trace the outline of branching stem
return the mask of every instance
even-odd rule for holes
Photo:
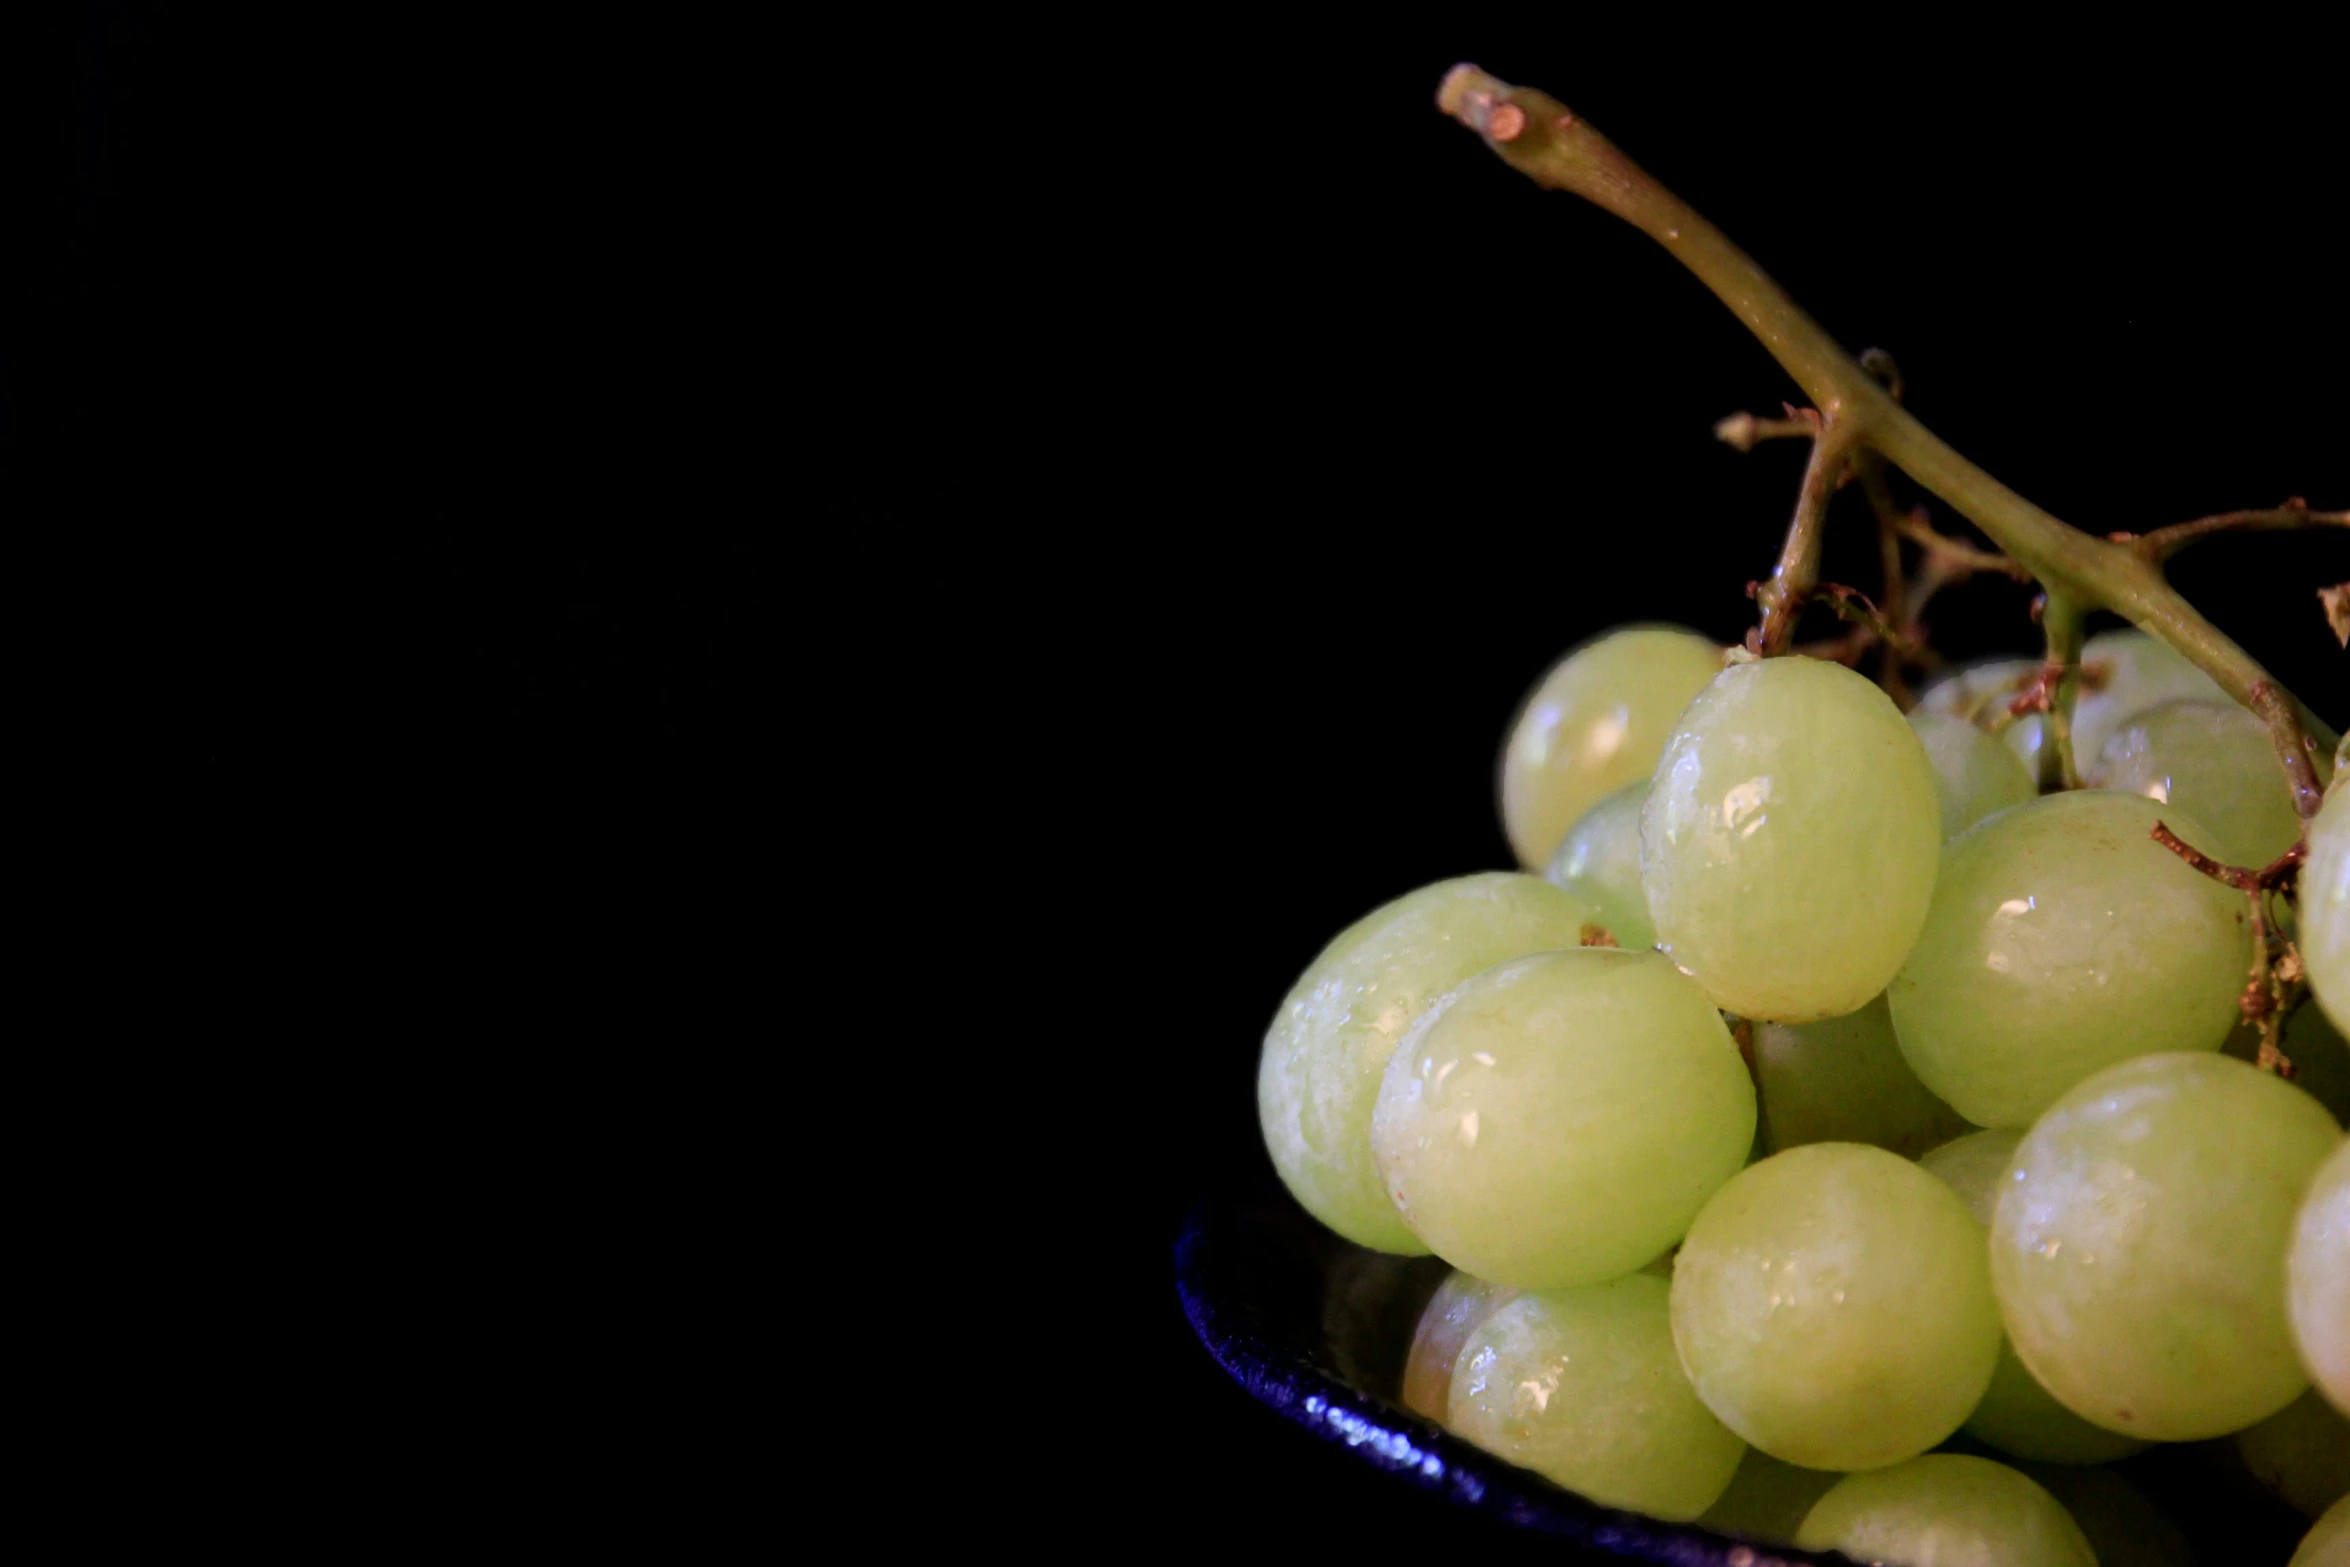
[[[1577,194],[1639,228],[1666,248],[1727,306],[1801,387],[1825,423],[1813,460],[1818,467],[1831,434],[1839,440],[1838,462],[1860,446],[1875,450],[1980,528],[2020,566],[2083,613],[2104,608],[2120,614],[2200,667],[2237,700],[2264,714],[2295,787],[2296,805],[2304,819],[2319,809],[2302,717],[2261,665],[2170,588],[2150,551],[2083,533],[2034,505],[1949,447],[1908,413],[1745,253],[1559,101],[1535,89],[1513,87],[1467,64],[1446,75],[1437,105],[1479,133],[1502,159],[1540,185]],[[1793,538],[1782,570],[1816,552],[1816,539],[1799,548]],[[2338,738],[2318,723],[2318,743],[2330,748]]]
[[[1823,422],[1815,439],[1799,491],[1795,512],[1776,568],[1756,596],[1763,611],[1756,651],[1767,657],[1785,654],[1791,645],[1796,622],[1817,581],[1827,505],[1839,483],[1853,446],[1851,435],[1832,418]]]

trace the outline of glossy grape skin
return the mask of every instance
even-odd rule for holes
[[[2287,1567],[2350,1567],[2350,1496],[2332,1505],[2304,1537]]]
[[[2001,658],[1970,665],[1928,687],[1919,698],[1916,711],[1951,714],[1984,727],[1996,716],[1999,704],[2012,701],[2040,665],[2039,658]],[[1995,737],[2023,764],[2027,776],[2037,783],[2046,736],[2045,716],[2037,712],[2010,719]]]
[[[1941,832],[1946,841],[1982,819],[2038,797],[2037,783],[2013,750],[1985,731],[1961,718],[1920,708],[1909,713],[1908,720],[1919,737],[1935,776],[1941,812]]]
[[[2191,844],[2208,846],[2208,834],[2190,818],[2140,797],[2109,791],[2078,791],[2044,797],[1978,824],[1948,845],[1924,930],[1888,993],[1901,1053],[1922,1082],[1970,1122],[1986,1127],[2025,1127],[2071,1086],[2118,1059],[2166,1051],[2219,1049],[2232,1027],[2252,948],[2246,900],[2231,888],[2196,871],[2149,836],[2158,819]]]
[[[1734,1176],[1701,1211],[1677,1257],[1671,1293],[1675,1342],[1700,1396],[1735,1432],[1773,1456],[1811,1469],[1872,1469],[1914,1456],[1951,1435],[1979,1401],[1996,1361],[2000,1335],[1980,1228],[1951,1189],[1919,1167],[1883,1150],[1852,1144],[1812,1144],[1773,1156]]]
[[[2198,1567],[2196,1554],[2180,1527],[2137,1486],[2109,1467],[2026,1464],[2015,1466],[2058,1500],[2082,1531],[2097,1556],[2098,1567]]]
[[[1773,1152],[1817,1142],[1865,1143],[1912,1158],[1971,1129],[1961,1118],[1920,1084],[1901,1056],[1885,1002],[1881,996],[1851,1015],[1805,1024],[1759,1024],[1754,1031],[1754,1057],[1769,1148]]]
[[[2226,704],[2233,702],[2210,676],[2145,632],[2126,628],[2089,637],[2082,647],[2081,664],[2084,672],[2099,671],[2105,677],[2098,690],[2083,688],[2076,694],[2071,732],[2075,757],[2086,761],[2100,756],[2108,739],[2139,714],[2173,699]]]
[[[2104,1430],[2071,1413],[2034,1379],[2002,1332],[1999,1359],[1988,1387],[1963,1427],[1970,1435],[2016,1458],[2065,1465],[2098,1464],[2117,1460],[2146,1447],[2148,1443]],[[1919,1162],[1922,1167],[1948,1184],[1987,1233],[1994,1216],[2004,1175],[2023,1134],[2012,1130],[1986,1130],[1966,1136],[1928,1152]]]
[[[1798,1532],[1796,1544],[1805,1550],[1838,1550],[1860,1561],[1897,1562],[1913,1567],[2098,1567],[2096,1556],[2075,1520],[2045,1489],[2018,1471],[1990,1460],[1957,1454],[1929,1454],[1889,1468],[1848,1476],[1817,1503]]]
[[[1723,1495],[1746,1448],[1693,1393],[1675,1355],[1668,1317],[1668,1286],[1658,1278],[1636,1275],[1572,1290],[1524,1294],[1495,1312],[1470,1335],[1461,1352],[1451,1387],[1447,1425],[1460,1436],[1600,1503],[1674,1521],[1694,1520]]]
[[[2314,1387],[2274,1416],[2234,1435],[2234,1445],[2256,1479],[2304,1515],[2315,1518],[2350,1490],[2350,1419],[2335,1411]]]
[[[2299,1359],[2318,1390],[2342,1413],[2350,1416],[2350,1142],[2332,1152],[2313,1179],[2296,1215],[2286,1269],[2288,1310]]]
[[[1598,1283],[1632,1272],[1676,1243],[1708,1196],[1745,1163],[1757,1116],[1751,1080],[1719,1015],[1695,985],[1657,954],[1594,947],[1533,955],[1478,974],[1443,997],[1402,1042],[1388,1064],[1371,1124],[1371,1146],[1397,1210],[1426,1245],[1455,1266],[1482,1278],[1530,1290]]]
[[[1593,908],[1596,920],[1623,949],[1649,949],[1656,940],[1641,879],[1639,828],[1641,810],[1648,786],[1645,779],[1613,793],[1592,807],[1568,832],[1545,872],[1545,878]]]
[[[1500,790],[1504,829],[1521,865],[1533,871],[1546,866],[1571,825],[1608,793],[1646,779],[1685,706],[1722,668],[1722,647],[1693,632],[1669,625],[1622,627],[1581,646],[1552,668],[1530,693],[1513,724],[1502,758]]]
[[[1749,1446],[1726,1492],[1697,1520],[1707,1529],[1764,1544],[1792,1545],[1803,1520],[1820,1498],[1845,1476],[1840,1472],[1801,1469]]]
[[[1642,873],[1659,946],[1725,1010],[1755,1020],[1802,1022],[1854,1013],[1884,989],[1924,922],[1940,855],[1940,804],[1925,750],[1891,701],[1868,680],[1839,665],[1792,655],[1731,666],[1692,702],[1659,760],[1641,820]]]
[[[2341,1136],[2325,1108],[2282,1081],[2223,1056],[2168,1052],[2126,1061],[2080,1083],[2048,1109],[2013,1154],[1991,1230],[1991,1265],[2002,1316],[2015,1350],[2038,1381],[2072,1411],[2106,1430],[2157,1441],[2189,1441],[2231,1433],[2276,1413],[2309,1385],[2295,1354],[2280,1282],[2301,1196]]]
[[[1448,1419],[1449,1393],[1454,1367],[1469,1336],[1495,1311],[1515,1299],[1522,1292],[1485,1281],[1456,1269],[1447,1276],[1422,1312],[1407,1355],[1401,1390],[1404,1406],[1441,1423]]]
[[[1263,1042],[1258,1085],[1260,1124],[1277,1171],[1300,1205],[1343,1238],[1376,1250],[1415,1256],[1427,1251],[1395,1212],[1372,1159],[1368,1127],[1388,1057],[1409,1027],[1436,998],[1477,972],[1526,953],[1575,945],[1592,914],[1581,902],[1535,877],[1497,872],[1454,879],[1421,888],[1374,911],[1337,936],[1302,974],[1281,1006]]]
[[[2138,794],[2183,811],[2210,830],[2214,854],[2227,864],[2259,868],[2271,863],[2299,840],[2301,826],[2288,780],[2264,723],[2240,705],[2173,700],[2138,713],[2108,739],[2090,769],[2098,786]]]
[[[2308,825],[2308,855],[2299,876],[2299,945],[2313,994],[2337,1028],[2350,1035],[2350,788],[2339,774],[2315,819]]]

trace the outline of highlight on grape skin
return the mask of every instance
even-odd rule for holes
[[[2350,1036],[2350,769],[2339,769],[2321,810],[2308,828],[2307,857],[2300,874],[2300,948],[2312,993],[2337,1028]]]
[[[1368,1137],[1372,1112],[1389,1056],[1410,1025],[1446,990],[1487,967],[1527,953],[1575,945],[1592,913],[1576,899],[1533,876],[1490,872],[1436,883],[1382,906],[1334,938],[1299,977],[1268,1030],[1261,1053],[1258,1088],[1260,1124],[1278,1174],[1305,1210],[1346,1239],[1376,1250],[1416,1256],[1427,1250],[1397,1215],[1373,1161]]]
[[[1508,735],[1501,762],[1500,805],[1507,836],[1523,868],[1538,871],[1549,863],[1569,828],[1603,797],[1647,777],[1684,707],[1722,668],[1722,647],[1694,632],[1671,626],[1628,626],[1611,631],[1574,650],[1547,673],[1528,696]]]
[[[1597,922],[1621,948],[1646,949],[1655,946],[1655,931],[1649,915],[1640,869],[1639,821],[1648,786],[1645,777],[1595,803],[1568,831],[1545,872],[1545,878],[1591,906]]]
[[[1807,1517],[1794,1543],[1807,1550],[1837,1550],[1859,1561],[1970,1564],[1995,1567],[2099,1567],[2098,1559],[2074,1518],[2045,1489],[2014,1469],[1985,1459],[1955,1454],[1931,1454],[1888,1468],[1849,1476],[1826,1494]]]
[[[2294,1340],[2302,1365],[2320,1392],[2343,1414],[2350,1417],[2350,1142],[2343,1143],[2318,1171],[2295,1217],[2286,1271],[2288,1306]]]
[[[1805,1022],[1853,1013],[1884,990],[1924,924],[1941,852],[1941,807],[1931,766],[1916,735],[1880,688],[1839,664],[1788,656],[1726,668],[1690,705],[1657,763],[1641,822],[1642,872],[1659,946],[1726,1011],[1757,1020]]]
[[[2341,1139],[2341,1131],[2318,1102],[2276,1077],[2216,1054],[2172,1053],[2127,1060],[2078,1084],[2043,1115],[2016,1149],[1995,1213],[1989,1253],[2000,1312],[2016,1352],[2040,1384],[2074,1413],[2107,1430],[2157,1441],[2190,1441],[2230,1434],[2280,1411],[2309,1385],[2295,1352],[2282,1282],[2302,1195]]]

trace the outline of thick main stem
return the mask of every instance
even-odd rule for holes
[[[1802,388],[1826,421],[1882,455],[1975,524],[2052,591],[2061,591],[2084,613],[2101,607],[2119,613],[2199,666],[2233,697],[2268,718],[2304,818],[2314,814],[2321,800],[2302,734],[2304,708],[2289,699],[2262,666],[2169,587],[2158,566],[2141,551],[2083,533],[2037,507],[1961,456],[1905,411],[1743,251],[1557,100],[1535,89],[1513,87],[1465,64],[1449,73],[1438,92],[1438,106],[1479,132],[1498,155],[1538,184],[1575,193],[1640,228],[1665,247],[1722,300]],[[2336,741],[2324,725],[2311,722],[2322,746]]]

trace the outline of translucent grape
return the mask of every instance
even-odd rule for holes
[[[2108,739],[2136,716],[2161,703],[2178,699],[2223,704],[2233,702],[2212,678],[2170,648],[2144,632],[2132,629],[2101,633],[2086,640],[2080,657],[2084,675],[2102,680],[2093,690],[2085,680],[2075,699],[2072,738],[2076,758],[2099,758]]]
[[[1977,726],[1961,718],[1920,708],[1909,714],[1909,722],[1920,739],[1935,776],[1941,810],[1941,830],[1945,841],[1990,815],[2038,797],[2037,783],[2013,750]]]
[[[1594,909],[1597,920],[1624,949],[1648,949],[1656,943],[1640,872],[1639,820],[1648,785],[1645,779],[1601,799],[1570,829],[1546,871],[1545,877]]]
[[[1260,1123],[1275,1167],[1302,1207],[1345,1238],[1373,1249],[1409,1255],[1427,1251],[1394,1211],[1371,1156],[1368,1130],[1383,1071],[1395,1045],[1423,1010],[1445,991],[1484,969],[1528,952],[1574,946],[1592,912],[1571,896],[1532,876],[1488,873],[1436,883],[1385,905],[1339,934],[1309,966],[1286,997],[1264,1041],[1258,1084]]]
[[[1594,947],[1533,955],[1477,975],[1443,997],[1393,1053],[1378,1095],[1370,1140],[1388,1192],[1415,1234],[1445,1260],[1481,1278],[1534,1290],[1595,1283],[1628,1274],[1678,1241],[1707,1197],[1745,1163],[1757,1116],[1751,1080],[1720,1017],[1698,988],[1657,954]]]
[[[2324,1107],[2275,1077],[2213,1053],[2168,1053],[2130,1060],[2102,1071],[2063,1095],[2028,1132],[2013,1156],[1991,1229],[1991,1268],[2006,1329],[2025,1366],[2066,1407],[2104,1429],[2157,1441],[2189,1441],[2231,1433],[2277,1412],[2308,1386],[2294,1352],[2280,1280],[2300,1198],[2341,1135]]]
[[[2098,1567],[2098,1560],[2076,1521],[2048,1491],[2016,1470],[1987,1459],[1951,1454],[1931,1454],[1885,1469],[1848,1476],[1822,1498],[1802,1524],[1795,1543],[1804,1550],[1837,1550],[1860,1561],[1904,1563],[1911,1567]]]
[[[1917,710],[1950,714],[1984,726],[1996,713],[1998,704],[2013,700],[2040,666],[2039,658],[2001,658],[1971,665],[1927,688],[1920,696]],[[2023,763],[2027,776],[2036,782],[2040,775],[2040,759],[2047,735],[2044,714],[2031,713],[2009,720],[1996,737]]]
[[[1643,880],[1659,946],[1726,1010],[1747,1018],[1800,1022],[1852,1013],[1874,999],[1899,966],[1924,921],[1939,858],[1940,806],[1923,746],[1884,693],[1848,668],[1804,657],[1779,657],[1728,667],[1691,703],[1657,764],[1641,826]]]
[[[2256,1479],[2306,1516],[2315,1518],[2350,1490],[2350,1423],[2313,1388],[2272,1417],[2236,1434],[2234,1444]]]
[[[2301,869],[2299,881],[2299,945],[2312,991],[2335,1026],[2350,1035],[2350,787],[2342,784],[2340,775],[2308,829],[2308,856]]]
[[[2096,1427],[2065,1408],[2033,1378],[2002,1333],[1998,1364],[1981,1400],[1967,1418],[1964,1430],[1978,1439],[2016,1458],[2071,1465],[2109,1463],[2144,1448],[2148,1443]],[[1986,1231],[1991,1224],[2008,1163],[2023,1134],[2010,1130],[1989,1130],[1972,1134],[1926,1153],[1919,1164],[1951,1187]]]
[[[1967,1123],[1920,1084],[1901,1056],[1882,996],[1851,1015],[1808,1024],[1759,1024],[1754,1031],[1754,1054],[1763,1116],[1772,1152],[1818,1142],[1866,1143],[1912,1158],[1969,1130]]]
[[[1448,1418],[1449,1394],[1454,1366],[1470,1334],[1498,1309],[1516,1298],[1520,1292],[1455,1270],[1447,1276],[1421,1314],[1407,1356],[1401,1390],[1404,1406],[1441,1423]]]
[[[2117,1060],[2164,1051],[2217,1050],[2231,1030],[2252,950],[2244,896],[2195,870],[2149,837],[2158,819],[2198,848],[2212,841],[2193,819],[2138,796],[2108,791],[2078,791],[2044,797],[1979,824],[1948,845],[1923,933],[1888,992],[1901,1053],[1922,1082],[1969,1121],[1981,1126],[2024,1127],[2074,1084]]]
[[[1676,1359],[1668,1318],[1668,1288],[1661,1280],[1638,1274],[1577,1289],[1523,1295],[1495,1312],[1467,1339],[1453,1380],[1447,1424],[1461,1436],[1595,1501],[1675,1521],[1695,1519],[1724,1492],[1739,1464],[1745,1445],[1700,1403]]]
[[[1840,1472],[1807,1469],[1785,1463],[1749,1446],[1727,1490],[1698,1520],[1703,1526],[1722,1533],[1769,1545],[1792,1545],[1803,1520],[1820,1497],[1844,1477]]]
[[[2055,1497],[2076,1522],[2094,1550],[2099,1567],[2197,1567],[2197,1557],[2183,1532],[2143,1491],[2110,1468],[2091,1466],[2048,1466],[2029,1464],[2016,1466]]]
[[[2312,1182],[2296,1216],[2287,1263],[2287,1297],[2292,1330],[2302,1365],[2318,1388],[2339,1412],[2350,1415],[2350,1142],[2333,1152]]]
[[[1501,764],[1501,803],[1505,832],[1522,865],[1532,870],[1547,865],[1568,828],[1608,793],[1646,779],[1685,706],[1722,668],[1721,646],[1693,632],[1669,626],[1635,626],[1616,630],[1576,649],[1542,677],[1514,721]]]
[[[2093,766],[2093,779],[2102,787],[2138,794],[2186,812],[2213,834],[2212,850],[2224,863],[2256,867],[2269,864],[2299,839],[2301,827],[2285,772],[2264,723],[2246,708],[2232,704],[2173,700],[2150,708],[2133,717],[2106,741]]]
[[[2304,1537],[2288,1567],[2350,1567],[2350,1496],[2332,1505]]]
[[[1864,1469],[1900,1462],[1949,1437],[1979,1401],[1996,1361],[2000,1335],[1980,1228],[1950,1189],[1918,1166],[1877,1148],[1833,1143],[1803,1146],[1756,1163],[1726,1183],[1699,1215],[1677,1257],[1671,1295],[1675,1341],[1700,1397],[1732,1430],[1776,1458],[1815,1469]]]

